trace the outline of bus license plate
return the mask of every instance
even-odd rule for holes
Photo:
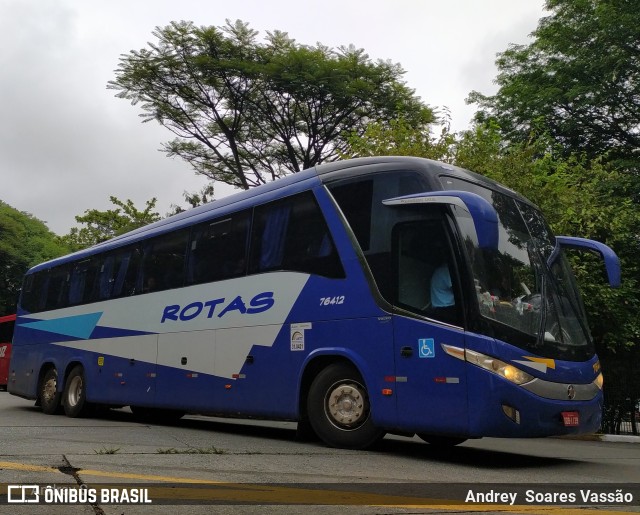
[[[562,412],[563,423],[565,427],[574,427],[579,426],[579,412],[573,411],[571,412]]]

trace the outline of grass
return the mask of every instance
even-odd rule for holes
[[[186,449],[179,449],[173,448],[161,449],[157,449],[158,454],[216,454],[218,455],[226,453],[224,450],[219,449],[212,445],[212,446],[205,448],[195,448],[191,447]]]
[[[94,452],[99,455],[110,455],[117,454],[120,450],[120,448],[107,448],[103,446],[103,448],[98,450],[94,449]]]

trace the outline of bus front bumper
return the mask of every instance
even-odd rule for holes
[[[517,385],[483,370],[469,370],[469,431],[471,437],[540,437],[562,435],[575,435],[595,432],[601,427],[603,399],[602,391],[597,389],[582,397],[588,396],[592,398],[571,397],[575,386],[558,384],[557,390],[566,392],[566,399],[546,398],[539,395],[540,389],[535,393],[529,390],[523,385]]]

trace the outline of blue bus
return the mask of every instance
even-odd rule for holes
[[[554,236],[539,210],[523,197],[493,181],[460,168],[420,158],[378,156],[324,164],[168,218],[68,256],[37,265],[26,273],[19,302],[9,383],[10,393],[36,401],[46,414],[63,411],[70,417],[83,416],[96,406],[128,406],[140,416],[177,417],[189,413],[295,421],[331,446],[356,449],[368,447],[388,433],[417,435],[431,444],[449,445],[480,437],[533,437],[594,432],[601,424],[603,378],[576,282],[564,254],[563,246],[600,253],[612,287],[620,284],[620,263],[611,248],[591,240]]]

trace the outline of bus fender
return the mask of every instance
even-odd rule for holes
[[[372,388],[374,384],[373,375],[365,359],[359,354],[348,348],[340,347],[327,347],[314,350],[308,354],[302,364],[298,378],[297,399],[298,412],[297,415],[298,420],[306,415],[306,405],[309,388],[315,377],[321,370],[334,363],[342,361],[350,363],[360,373],[368,392],[372,392]],[[373,420],[377,422],[376,413],[376,405],[375,398],[370,393],[371,412]]]

